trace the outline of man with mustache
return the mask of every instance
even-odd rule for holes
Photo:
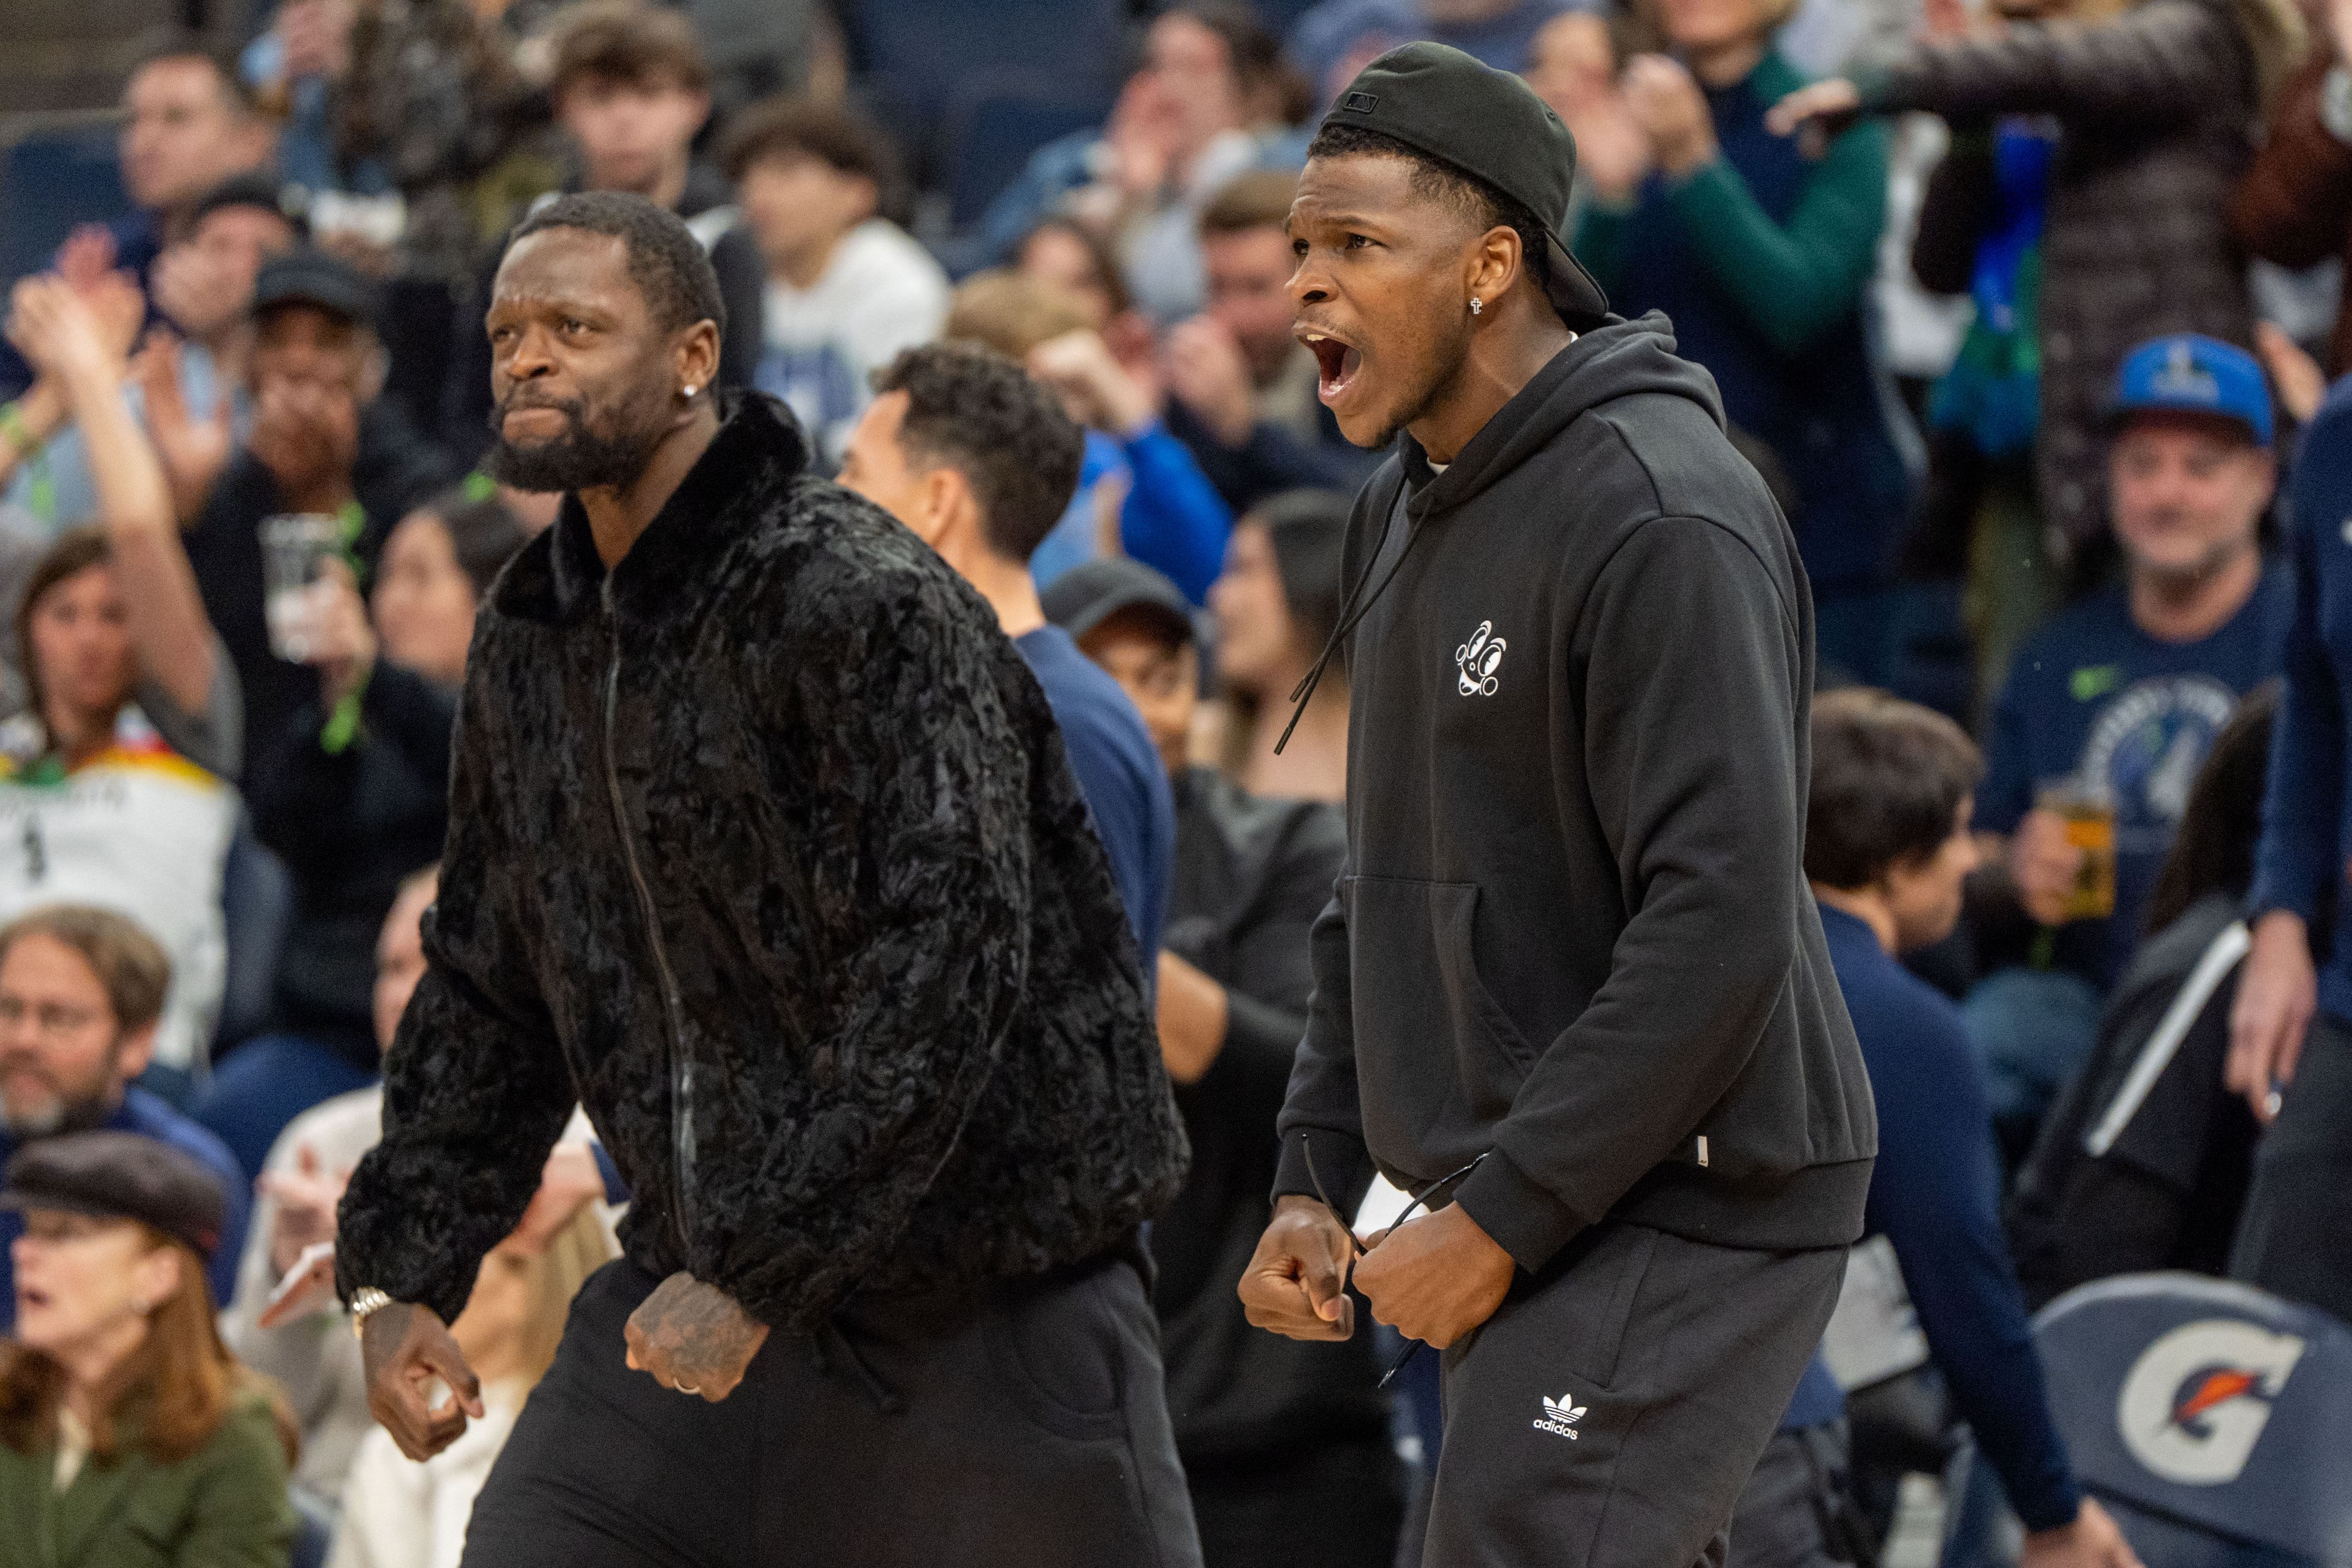
[[[683,222],[641,197],[602,192],[559,198],[517,229],[488,310],[498,476],[524,489],[567,491],[557,522],[518,554],[481,608],[454,749],[449,836],[421,980],[386,1059],[383,1140],[354,1171],[339,1212],[338,1283],[360,1326],[373,1410],[412,1458],[437,1453],[482,1414],[477,1381],[449,1333],[485,1253],[519,1222],[575,1100],[584,1106],[633,1194],[621,1259],[594,1276],[471,1515],[465,1562],[504,1568],[580,1563],[1198,1565],[1192,1522],[1171,1433],[1138,1228],[1180,1185],[1186,1155],[1131,932],[1045,699],[985,601],[889,514],[815,475],[810,440],[782,405],[761,393],[712,394],[725,310],[711,265]]]
[[[247,1178],[219,1138],[134,1083],[152,1058],[172,969],[163,948],[134,921],[110,911],[76,905],[51,905],[0,927],[0,1164],[30,1141],[60,1133],[104,1129],[139,1133],[173,1146],[202,1163],[217,1179],[226,1200],[222,1239],[208,1271],[214,1300],[228,1300],[251,1204]],[[13,1327],[16,1305],[9,1243],[24,1230],[20,1213],[0,1209],[0,1333]]]
[[[1346,863],[1310,941],[1316,991],[1282,1114],[1274,1215],[1239,1286],[1251,1321],[1300,1340],[1349,1338],[1356,1284],[1377,1319],[1440,1352],[1445,1425],[1423,1560],[1438,1564],[1719,1565],[1725,1526],[1830,1317],[1864,1210],[1877,1140],[1869,1087],[1802,868],[1812,609],[1788,523],[1727,436],[1712,379],[1678,357],[1663,316],[1623,321],[1559,240],[1576,154],[1568,131],[1522,81],[1438,44],[1412,44],[1381,57],[1339,98],[1313,142],[1289,219],[1298,331],[1319,359],[1320,395],[1351,442],[1396,447],[1355,503],[1342,559],[1348,606],[1325,657],[1345,654],[1351,694]],[[1348,1226],[1376,1168],[1426,1202],[1363,1251]]]

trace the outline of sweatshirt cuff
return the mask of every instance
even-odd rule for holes
[[[1278,1168],[1271,1196],[1274,1201],[1291,1194],[1328,1198],[1343,1225],[1352,1225],[1355,1211],[1369,1189],[1375,1170],[1362,1139],[1349,1133],[1322,1128],[1294,1128],[1282,1134]],[[1320,1176],[1323,1191],[1318,1192],[1316,1177]],[[1307,1158],[1312,1148],[1312,1171]]]
[[[2244,918],[2250,926],[2270,912],[2283,910],[2299,916],[2308,928],[2315,923],[2320,900],[2318,886],[2309,879],[2283,877],[2271,869],[2259,874],[2248,896],[2244,909]]]
[[[1560,1248],[1591,1223],[1519,1170],[1500,1147],[1494,1148],[1455,1193],[1454,1201],[1528,1274],[1538,1272]]]
[[[2021,1523],[2030,1533],[2061,1528],[2074,1522],[2080,1514],[2081,1493],[2077,1483],[2071,1474],[2062,1473],[2037,1496],[2011,1502]],[[1984,1453],[1980,1447],[1978,1452],[1978,1462],[1984,1462]]]

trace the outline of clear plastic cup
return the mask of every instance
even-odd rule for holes
[[[273,654],[293,663],[307,663],[315,648],[324,596],[321,584],[323,563],[343,544],[341,520],[331,514],[298,513],[269,516],[260,525],[266,593],[265,615]]]

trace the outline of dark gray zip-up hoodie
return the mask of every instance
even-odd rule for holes
[[[1282,1117],[1281,1193],[1360,1193],[1373,1167],[1415,1190],[1487,1155],[1452,1195],[1531,1272],[1584,1228],[1611,1216],[1712,1243],[1778,1249],[1845,1245],[1859,1236],[1877,1136],[1871,1091],[1801,868],[1813,633],[1811,601],[1790,531],[1756,472],[1727,442],[1712,378],[1675,355],[1667,321],[1655,314],[1591,331],[1561,352],[1438,474],[1409,436],[1360,496],[1349,526],[1344,574],[1371,603],[1345,645],[1351,688],[1348,865],[1312,939],[1318,991]]]

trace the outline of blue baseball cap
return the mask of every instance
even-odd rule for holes
[[[2265,377],[2256,360],[2246,351],[2202,334],[2179,334],[2149,341],[2134,349],[2122,363],[2105,411],[2110,425],[2144,411],[2188,412],[2228,418],[2244,426],[2257,446],[2268,447],[2273,440],[2273,405]]]

